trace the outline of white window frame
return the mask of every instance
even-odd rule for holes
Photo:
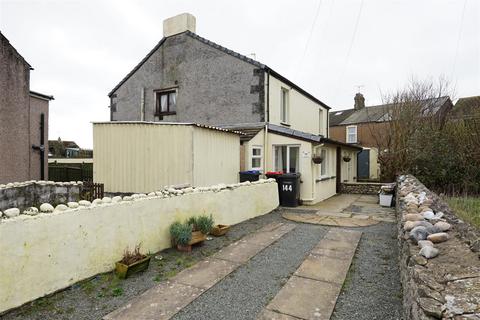
[[[346,129],[346,142],[349,143],[357,143],[358,141],[358,133],[356,124],[351,126],[347,126]],[[354,137],[356,138],[353,140],[350,139],[350,135],[354,135],[352,134],[350,134],[349,131],[350,128],[354,128],[355,130]]]
[[[289,124],[289,90],[286,88],[282,87],[280,93],[280,119],[281,123],[288,124]]]
[[[301,164],[300,157],[301,149],[301,145],[297,144],[276,144],[272,146],[273,162],[272,169],[276,170],[275,166],[276,158],[275,148],[284,146],[287,147],[286,162],[287,173],[290,173],[290,149],[293,147],[298,147],[298,168],[297,172],[301,173]]]
[[[255,145],[253,146],[252,147],[250,153],[250,166],[251,170],[257,170],[262,171],[263,167],[263,146]],[[260,159],[260,166],[258,167],[253,167],[253,159]],[[259,149],[260,151],[260,155],[254,155],[253,149]]]

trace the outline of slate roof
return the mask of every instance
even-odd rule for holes
[[[385,105],[368,106],[358,110],[352,109],[333,111],[329,111],[329,126],[348,125],[371,122],[384,122],[390,120],[389,110],[395,105],[391,104],[383,104]],[[428,110],[435,114],[451,99],[447,96],[431,99],[423,100],[424,110]]]
[[[480,96],[474,96],[468,97],[460,98],[456,103],[451,112],[452,117],[457,118],[467,118],[480,117]]]
[[[265,71],[292,87],[305,96],[326,108],[330,110],[330,107],[303,89],[261,62],[255,60],[234,51],[215,43],[196,34],[190,31],[186,31],[180,34],[185,34],[199,41],[223,52],[237,58],[241,60],[249,63]],[[158,44],[149,52],[145,58],[141,60],[139,64],[122,79],[111,91],[108,95],[110,98],[118,88],[143,65],[158,48],[164,43],[167,38],[162,38]],[[177,36],[179,34],[171,36]]]
[[[280,135],[313,143],[318,144],[324,143],[338,145],[354,149],[362,150],[362,148],[354,145],[348,144],[324,137],[323,135],[317,135],[293,129],[286,127],[273,124],[267,122],[267,127],[269,132]],[[234,125],[230,125],[220,126],[223,128],[228,128],[234,130],[238,130],[246,134],[241,137],[241,141],[248,141],[250,140],[263,129],[265,128],[266,123],[261,122],[259,123],[253,123]]]
[[[48,95],[40,93],[30,90],[30,96],[36,97],[42,99],[50,101],[50,100],[54,100],[54,97],[52,95]]]

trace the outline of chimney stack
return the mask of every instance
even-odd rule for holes
[[[354,108],[355,110],[359,110],[365,108],[365,99],[362,93],[357,93],[354,98],[355,103],[354,104]]]
[[[188,13],[183,13],[172,17],[168,18],[163,21],[163,36],[166,37],[172,36],[187,31],[187,30],[195,33],[196,29],[196,19],[192,14]]]

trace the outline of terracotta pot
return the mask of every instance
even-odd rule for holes
[[[191,252],[192,250],[192,246],[190,245],[182,246],[184,245],[177,244],[177,250],[183,252]]]

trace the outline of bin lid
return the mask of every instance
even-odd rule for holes
[[[284,173],[283,175],[282,173],[280,177],[283,178],[298,178],[302,175],[299,173]]]
[[[283,174],[283,171],[270,171],[266,172],[266,175],[279,175]]]
[[[240,174],[260,174],[260,171],[256,170],[250,170],[246,171],[240,171]]]

